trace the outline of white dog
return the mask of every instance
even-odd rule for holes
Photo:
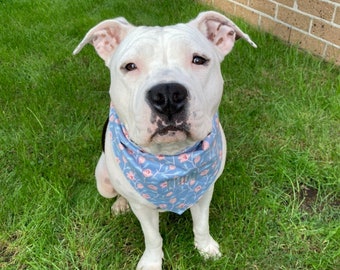
[[[124,212],[130,207],[140,222],[145,238],[145,251],[136,269],[161,269],[163,256],[161,236],[159,232],[159,212],[170,211],[180,214],[189,208],[192,215],[195,246],[205,258],[220,257],[219,245],[211,236],[209,230],[209,207],[213,192],[215,180],[220,176],[223,170],[226,156],[226,141],[218,119],[217,113],[223,90],[223,82],[219,64],[232,49],[236,39],[243,38],[255,48],[255,43],[230,20],[218,12],[208,11],[200,14],[189,23],[163,27],[133,26],[123,18],[119,18],[103,21],[90,30],[75,50],[74,54],[78,53],[87,43],[91,43],[110,71],[111,75],[110,97],[111,101],[109,117],[104,129],[103,151],[96,168],[97,188],[102,196],[110,198],[120,195],[112,207],[114,213]]]

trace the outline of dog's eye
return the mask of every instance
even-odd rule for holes
[[[124,69],[127,71],[132,71],[137,69],[137,65],[134,63],[129,63],[125,65]]]
[[[193,64],[198,65],[207,65],[209,61],[209,60],[201,56],[195,55],[194,54],[192,61]]]

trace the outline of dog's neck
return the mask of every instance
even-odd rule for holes
[[[140,145],[136,143],[130,138],[129,133],[125,125],[121,122],[120,118],[115,109],[111,103],[110,110],[110,118],[114,118],[117,125],[121,127],[117,129],[117,131],[121,130],[120,134],[126,138],[123,138],[126,143],[133,145],[135,147],[140,149],[140,151],[155,155],[175,155],[180,154],[187,151],[187,150],[192,148],[196,145],[200,143],[200,141],[193,140],[188,136],[185,140],[181,141],[177,141],[164,143],[156,143],[154,142],[147,145]],[[210,134],[208,132],[207,136]]]
[[[198,143],[189,139],[184,140],[186,141],[168,143],[164,144],[153,144],[149,146],[143,148],[146,152],[157,155],[157,154],[161,153],[164,155],[175,155],[179,153],[183,152],[187,149],[193,147],[193,146]]]
[[[124,126],[120,121],[113,107],[111,107],[109,121],[108,125],[109,135],[112,141],[111,145],[115,159],[125,177],[136,191],[143,197],[155,206],[159,211],[171,211],[180,214],[193,205],[200,199],[211,186],[218,177],[222,167],[223,155],[222,146],[223,142],[217,113],[212,120],[212,131],[207,137],[191,146],[186,148],[183,152],[177,153],[174,155],[155,155],[145,151],[129,139],[127,131]]]
[[[194,149],[206,139],[204,139],[201,141],[196,141],[189,139],[189,138],[183,141],[179,141],[168,143],[160,144],[154,143],[147,146],[142,147],[137,144],[130,139],[128,133],[127,129],[126,129],[124,124],[120,121],[119,117],[114,107],[110,105],[110,115],[109,119],[111,124],[108,124],[116,127],[112,129],[112,133],[116,133],[112,136],[120,137],[120,140],[118,137],[119,142],[123,144],[127,147],[131,146],[132,148],[137,149],[141,152],[143,152],[158,156],[159,155],[165,155],[169,156],[176,155],[190,151]],[[219,130],[219,121],[217,112],[213,118],[213,130]],[[207,137],[211,134],[209,133]]]

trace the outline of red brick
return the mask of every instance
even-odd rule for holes
[[[241,6],[237,5],[236,4],[235,12],[235,16],[243,18],[245,21],[253,25],[258,25],[259,19],[259,15],[255,12]]]
[[[340,24],[340,7],[338,7],[336,11],[335,18],[334,19],[334,23],[338,24],[339,26]]]
[[[340,49],[330,45],[327,45],[326,53],[325,58],[326,60],[331,61],[338,65],[340,65]]]
[[[277,18],[282,21],[298,28],[307,32],[309,31],[310,23],[311,18],[307,16],[297,12],[291,9],[286,8],[282,6],[280,6],[278,10],[278,14]]]
[[[236,0],[236,2],[237,2],[244,5],[248,5],[248,0]]]
[[[295,44],[302,48],[311,52],[314,54],[322,56],[326,45],[326,43],[305,34],[296,30],[292,29],[290,36],[290,43]]]
[[[252,8],[262,12],[272,17],[276,16],[275,15],[276,4],[267,0],[250,0],[249,2],[249,6]]]
[[[330,3],[318,0],[299,0],[297,1],[298,7],[298,9],[307,13],[318,17],[329,21],[331,20],[334,12],[335,6],[335,5]]]
[[[277,2],[289,7],[293,7],[294,5],[294,0],[278,0],[274,1]]]
[[[235,13],[235,4],[227,0],[215,0],[214,3],[214,5],[218,7],[224,12],[228,15],[234,15]]]
[[[289,40],[291,29],[292,28],[288,27],[269,18],[263,17],[261,17],[261,19],[260,28],[265,31],[269,32],[274,35],[279,37],[281,39],[288,42]]]
[[[312,34],[328,41],[336,45],[340,46],[340,28],[335,27],[323,21],[317,19],[313,19],[311,32]]]
[[[257,26],[258,24],[259,19],[259,15],[253,11],[250,10],[241,6],[237,5],[236,4],[235,12],[235,16],[241,17],[242,18],[249,23]]]

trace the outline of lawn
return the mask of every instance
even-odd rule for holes
[[[2,269],[133,269],[144,249],[143,236],[137,220],[131,212],[114,218],[109,212],[112,201],[101,197],[95,188],[94,169],[101,152],[100,139],[102,126],[108,112],[109,71],[90,45],[78,55],[73,57],[72,51],[90,28],[102,20],[122,15],[134,24],[163,25],[187,21],[196,16],[199,11],[213,9],[193,1],[129,1],[125,0],[45,1],[0,1],[0,265]],[[273,37],[249,26],[241,20],[234,20],[258,44],[258,50],[241,40],[237,42],[233,51],[222,63],[225,90],[220,110],[220,116],[228,141],[228,160],[223,174],[217,183],[211,207],[211,233],[220,244],[223,255],[221,259],[204,261],[194,248],[190,213],[186,212],[181,216],[169,213],[161,214],[160,227],[164,242],[164,269],[339,269],[340,259],[340,68],[285,44]]]

